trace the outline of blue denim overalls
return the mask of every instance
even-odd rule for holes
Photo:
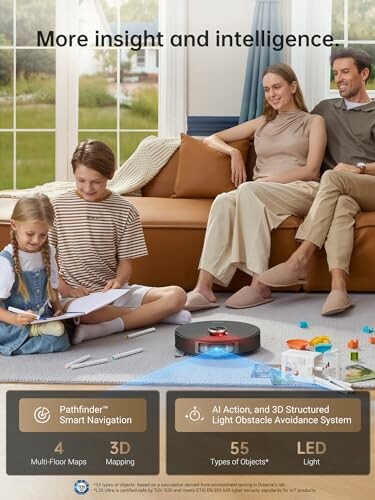
[[[60,336],[43,335],[31,337],[29,336],[30,326],[21,326],[13,325],[0,321],[0,353],[7,356],[19,354],[31,354],[46,353],[64,351],[69,348],[69,340],[66,332]],[[18,279],[15,275],[15,280],[9,297],[0,302],[0,307],[7,309],[10,305],[23,310],[31,310],[36,311],[43,306],[47,298],[46,284],[47,282],[47,276],[45,268],[34,271],[20,271],[30,296],[28,301],[24,299],[18,290]],[[13,267],[12,255],[5,250],[0,252],[0,256],[6,258]],[[45,315],[52,316],[52,312],[50,308],[46,308]]]

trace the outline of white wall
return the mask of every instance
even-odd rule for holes
[[[187,55],[188,95],[188,116],[238,116],[240,111],[242,92],[248,51],[248,47],[217,47],[215,41],[216,30],[226,34],[232,34],[237,31],[244,35],[251,31],[254,0],[188,0],[187,32],[197,35],[201,34],[208,30],[209,34],[209,47],[189,47]]]

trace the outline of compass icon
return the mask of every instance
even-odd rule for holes
[[[185,418],[186,418],[192,422],[204,421],[204,417],[201,415],[201,411],[197,406],[193,406],[193,408],[191,408],[185,416]]]

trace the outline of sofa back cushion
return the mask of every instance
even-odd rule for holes
[[[185,134],[181,134],[181,145],[179,151],[179,160],[174,192],[176,198],[213,198],[223,192],[227,192],[236,189],[231,180],[231,160],[229,156],[216,150],[199,140]],[[231,142],[230,145],[239,149],[246,165],[250,141],[246,139],[241,141]]]

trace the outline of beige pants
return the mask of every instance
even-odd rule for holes
[[[287,184],[253,181],[240,185],[236,190],[218,195],[215,199],[211,208],[199,268],[207,271],[214,277],[214,281],[222,285],[227,286],[238,268],[250,275],[259,274],[268,269],[271,243],[271,231],[276,228],[290,215],[304,217],[309,210],[319,187],[319,183],[314,181],[297,181]]]
[[[360,211],[375,211],[375,176],[355,174],[337,171],[329,170],[322,177],[318,193],[310,210],[305,220],[298,230],[296,235],[297,239],[310,241],[320,248],[325,244],[329,269],[338,268],[348,273],[350,261],[354,240],[354,230],[355,218]]]

